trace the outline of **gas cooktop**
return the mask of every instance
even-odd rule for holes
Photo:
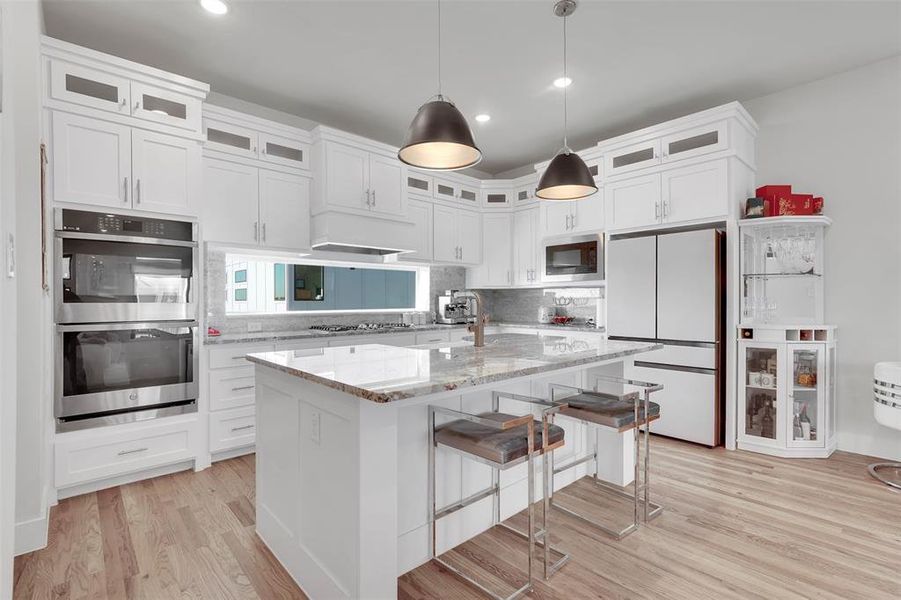
[[[402,329],[412,327],[411,324],[400,322],[387,322],[385,323],[362,323],[355,325],[312,325],[310,329],[319,331],[335,333],[339,332],[360,331],[371,331],[397,329]]]

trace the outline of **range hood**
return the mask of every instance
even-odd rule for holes
[[[312,247],[315,251],[372,256],[388,256],[405,253],[413,252],[415,248],[416,233],[414,223],[385,218],[380,218],[369,215],[364,216],[336,211],[327,211],[312,217],[311,223],[312,237]]]

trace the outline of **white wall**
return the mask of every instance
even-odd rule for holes
[[[14,369],[12,380],[16,400],[15,531],[14,547],[16,555],[46,545],[49,480],[49,438],[52,371],[46,355],[49,344],[50,320],[48,298],[42,289],[41,266],[40,150],[41,137],[40,116],[40,36],[43,25],[39,3],[35,0],[3,2],[3,90],[4,132],[3,150],[4,203],[14,203],[16,248],[16,307],[13,331],[15,362],[4,364],[4,369]],[[3,320],[8,327],[13,320],[5,312]],[[9,339],[4,330],[4,341],[9,344]],[[12,227],[8,221],[3,227]]]
[[[826,321],[838,326],[838,385],[837,420],[839,449],[901,460],[901,433],[877,425],[872,414],[872,374],[874,362],[901,359],[901,57],[895,57],[841,74],[743,103],[759,124],[757,180],[759,184],[792,184],[798,191],[825,197],[825,212],[834,222],[826,237]]]

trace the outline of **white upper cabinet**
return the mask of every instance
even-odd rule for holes
[[[473,207],[478,207],[480,191],[477,181],[471,185],[465,184],[454,180],[434,177],[434,196],[436,199],[445,200]]]
[[[601,231],[605,228],[604,191],[601,189],[594,194],[585,198],[569,201],[541,201],[541,231],[543,236],[551,236]]]
[[[206,147],[210,149],[229,153],[250,158],[256,158],[258,151],[258,132],[253,130],[230,123],[204,118],[203,123],[203,128],[206,139]]]
[[[482,208],[510,208],[514,203],[514,191],[511,189],[482,189]]]
[[[466,210],[459,210],[457,214],[458,233],[460,248],[460,262],[464,264],[478,264],[482,259],[482,251],[481,244],[482,240],[481,223],[481,214]]]
[[[228,160],[207,157],[203,159],[204,191],[203,238],[208,241],[302,252],[309,251],[310,245],[310,179],[303,176],[245,165]]]
[[[201,147],[197,141],[169,135],[134,129],[132,133],[132,150],[133,208],[162,213],[190,216],[197,216],[202,182],[201,161]]]
[[[478,265],[482,258],[481,243],[481,217],[479,213],[436,204],[433,208],[433,238],[434,258],[436,262]]]
[[[124,77],[59,60],[51,60],[49,64],[49,90],[51,98],[99,109],[124,114],[130,114],[130,81]]]
[[[727,140],[727,125],[725,121],[693,128],[662,137],[661,142],[662,158],[663,162],[670,162],[726,149],[728,145]]]
[[[624,229],[652,225],[660,222],[661,212],[661,177],[659,173],[612,182],[608,182],[604,189],[606,204],[608,229]]]
[[[51,162],[53,200],[57,202],[69,202],[108,207],[131,207],[131,129],[126,126],[66,113],[54,112],[52,116]]]
[[[729,199],[727,183],[727,169],[726,158],[662,172],[662,222],[681,222],[729,216]]]
[[[505,287],[513,285],[512,249],[513,239],[513,219],[511,213],[482,214],[483,243],[482,248],[483,259],[479,266],[467,270],[466,281],[467,287]]]
[[[401,214],[405,207],[404,196],[404,170],[401,163],[397,159],[371,154],[369,161],[370,208],[372,211],[391,214]]]
[[[607,176],[614,176],[650,166],[660,164],[660,139],[654,139],[624,146],[605,153],[605,167],[604,171]]]
[[[325,148],[325,160],[326,164],[325,181],[321,184],[327,188],[325,202],[332,207],[350,208],[358,210],[368,210],[370,202],[369,183],[369,152],[355,147],[332,143],[326,143]]]
[[[310,205],[310,180],[306,177],[264,169],[259,170],[260,219],[260,242],[262,246],[281,249],[303,251],[310,249],[309,209]]]
[[[310,145],[303,141],[261,132],[258,137],[260,159],[272,163],[294,168],[309,169],[310,153]]]
[[[406,188],[408,193],[415,194],[425,197],[432,197],[434,192],[434,179],[430,176],[412,172],[408,170],[406,181]]]
[[[577,233],[584,233],[604,230],[605,224],[604,193],[603,189],[599,189],[597,192],[588,197],[577,200],[571,201],[572,216],[571,225],[571,231]]]
[[[106,207],[131,208],[174,215],[197,216],[201,174],[201,150],[197,141],[138,129],[72,114],[54,112],[52,118],[52,161],[53,199],[57,202],[68,202]]]
[[[201,129],[201,102],[199,98],[188,96],[169,90],[137,82],[131,82],[131,93],[132,115],[139,118],[155,122],[196,131]]]
[[[258,243],[259,231],[259,177],[257,168],[235,162],[205,157],[203,161],[203,206],[202,231],[204,240],[232,243],[243,245],[254,245]]]
[[[401,254],[399,258],[403,260],[416,260],[425,261],[433,259],[432,238],[433,218],[432,213],[433,205],[425,201],[414,199],[407,199],[407,218],[414,223],[416,237],[415,242],[414,252]]]
[[[322,192],[322,196],[319,200],[322,208],[350,209],[393,216],[403,216],[406,204],[406,170],[397,159],[368,151],[354,146],[328,141],[322,143],[324,147],[324,180],[317,183]]]
[[[539,242],[539,207],[515,212],[513,218],[513,284],[518,286],[530,285],[538,282]]]

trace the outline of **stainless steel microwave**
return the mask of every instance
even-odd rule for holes
[[[604,239],[602,234],[587,234],[589,235],[546,238],[542,241],[541,263],[541,281],[547,283],[558,283],[592,281],[600,281],[604,279]]]

